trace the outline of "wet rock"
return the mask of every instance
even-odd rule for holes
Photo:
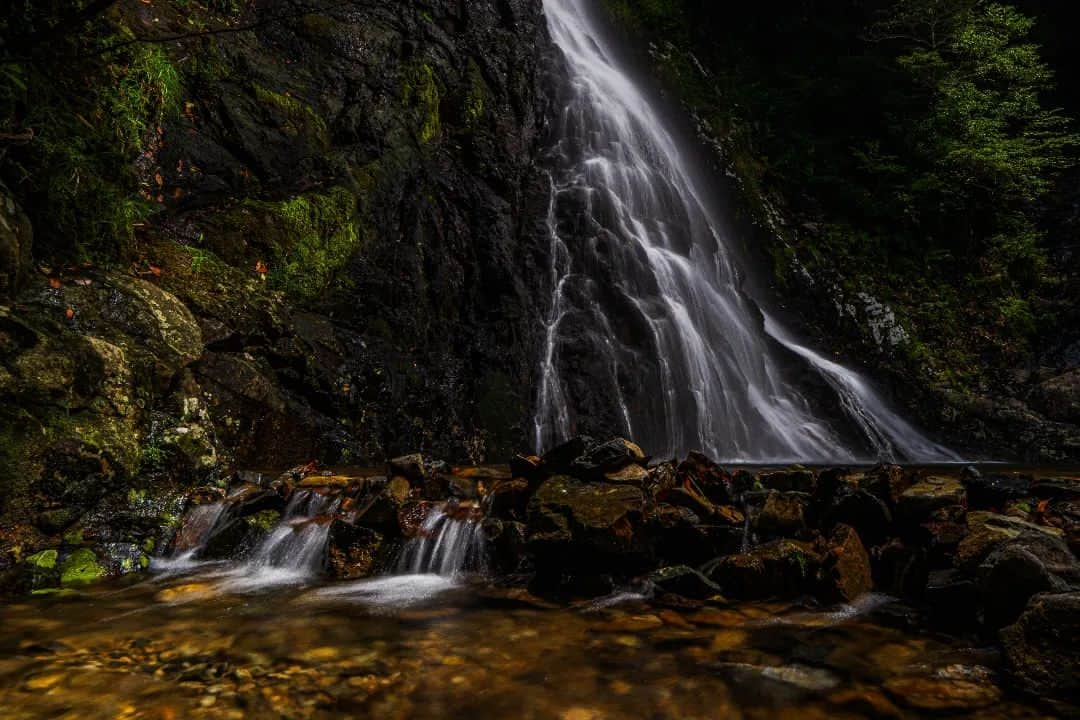
[[[650,574],[649,579],[659,591],[694,599],[707,599],[721,594],[720,587],[698,571],[684,565],[662,567]]]
[[[772,489],[766,497],[764,505],[754,518],[753,522],[755,530],[759,533],[766,536],[779,536],[796,537],[802,534],[806,529],[805,509],[809,502],[809,496],[798,492],[781,492]]]
[[[1060,577],[1038,556],[1019,544],[1005,544],[989,554],[979,569],[979,583],[984,625],[995,630],[1013,622],[1020,616],[1032,595],[1044,592],[1061,592],[1071,589],[1068,583]],[[1065,571],[1075,575],[1078,569],[1075,563]]]
[[[921,710],[949,711],[973,710],[990,706],[998,702],[1002,695],[1001,690],[984,678],[963,679],[945,676],[926,677],[920,676],[895,677],[885,681],[884,687],[898,703]]]
[[[401,476],[394,476],[381,487],[375,485],[369,497],[359,500],[355,511],[357,524],[373,529],[388,537],[400,535],[400,517],[410,498],[411,486],[408,480]]]
[[[452,475],[448,477],[447,486],[447,497],[449,497],[466,500],[473,500],[479,497],[477,482],[471,478]]]
[[[851,527],[844,525],[838,525],[827,540],[827,551],[823,562],[821,574],[822,586],[822,599],[827,602],[850,602],[860,595],[873,589],[873,582],[869,557],[856,531]]]
[[[957,566],[974,576],[978,568],[991,552],[1007,543],[1026,548],[1045,562],[1058,566],[1072,565],[1076,560],[1064,540],[1060,530],[1031,523],[1009,516],[983,512],[972,512],[967,515],[968,533],[958,546],[956,552]]]
[[[517,454],[512,457],[509,464],[512,477],[517,478],[521,478],[531,482],[540,480],[542,476],[542,461],[540,457],[535,455],[525,455]]]
[[[336,518],[331,521],[328,536],[328,566],[330,574],[334,577],[342,579],[356,579],[369,576],[375,571],[384,539],[381,534],[369,528],[352,524]]]
[[[90,583],[105,578],[108,574],[107,570],[101,563],[95,553],[90,548],[81,548],[73,552],[61,562],[58,568],[60,575],[60,581],[62,585],[76,585]]]
[[[883,501],[890,510],[894,509],[898,504],[903,493],[911,487],[912,479],[899,465],[881,464],[865,472],[860,480],[859,487],[870,492]]]
[[[642,486],[649,477],[649,473],[647,469],[637,464],[630,464],[619,470],[605,472],[603,478],[606,482],[621,483],[627,483]]]
[[[756,477],[757,482],[765,489],[786,492],[794,491],[802,493],[811,494],[815,492],[817,483],[817,477],[813,471],[805,468],[796,466],[782,470],[758,473]]]
[[[106,543],[101,546],[102,556],[101,564],[109,576],[118,576],[143,571],[149,567],[150,559],[140,546],[134,543]]]
[[[1026,688],[1037,694],[1066,698],[1080,693],[1080,654],[1077,650],[1076,638],[1080,636],[1080,591],[1067,593],[1039,595],[1032,600],[1017,622],[1001,630],[1000,637],[1012,673]]]
[[[759,546],[748,552],[720,558],[701,568],[711,580],[719,585],[725,596],[740,599],[791,598],[806,593],[814,588],[823,558],[810,543],[784,539],[779,539]]]
[[[489,515],[497,518],[524,521],[526,517],[526,510],[530,494],[529,482],[525,479],[520,477],[509,480],[504,480],[497,483],[487,496]]]
[[[961,479],[965,487],[969,509],[979,510],[1001,510],[1011,501],[1020,500],[1028,496],[1032,480],[1030,475],[1015,473],[993,473],[984,475],[975,468],[967,467],[961,475]]]
[[[402,476],[411,482],[417,484],[422,484],[427,474],[427,470],[424,457],[419,453],[415,453],[394,458],[389,461],[389,471],[391,476]]]
[[[679,463],[675,470],[675,483],[702,495],[714,504],[727,504],[735,501],[735,494],[732,487],[733,481],[732,476],[711,460],[699,452],[691,452],[683,462]]]
[[[1031,494],[1040,499],[1053,500],[1080,500],[1080,481],[1074,478],[1054,477],[1042,477],[1034,481],[1030,488]]]
[[[929,573],[923,599],[929,607],[934,620],[947,626],[958,627],[973,625],[977,619],[973,609],[978,607],[979,593],[976,581],[957,569],[943,569]]]
[[[585,482],[565,475],[550,477],[538,488],[528,504],[528,547],[535,556],[539,568],[550,570],[565,568],[576,571],[585,570],[615,572],[640,570],[646,563],[651,551],[646,531],[645,499],[641,489],[629,485]]]
[[[575,436],[550,450],[542,456],[542,467],[544,473],[550,475],[571,473],[572,463],[579,457],[585,454],[587,450],[596,444],[592,438],[587,436]]]
[[[928,519],[935,510],[952,505],[965,505],[966,493],[963,485],[957,478],[931,475],[914,484],[900,495],[897,509],[899,519],[909,522],[918,522]]]
[[[274,509],[267,509],[239,517],[232,517],[227,521],[209,537],[200,553],[201,557],[216,559],[235,559],[245,557],[268,534],[281,518],[281,513]]]
[[[667,504],[688,509],[693,512],[700,518],[708,518],[714,514],[715,509],[712,503],[692,486],[677,486],[657,494],[657,500]]]
[[[1046,379],[1038,385],[1032,395],[1033,405],[1050,418],[1065,423],[1080,423],[1080,368],[1075,368],[1056,376]]]
[[[487,540],[494,571],[500,574],[512,574],[522,571],[527,560],[525,550],[526,527],[524,523],[488,517],[483,522],[483,529]]]
[[[570,473],[578,477],[586,479],[596,479],[606,473],[612,473],[620,470],[631,464],[643,463],[647,458],[641,448],[632,442],[623,438],[616,438],[591,447],[572,461],[570,468]]]
[[[879,496],[865,489],[848,489],[837,494],[830,507],[824,510],[821,525],[822,530],[829,530],[837,524],[844,524],[854,528],[869,546],[877,545],[885,541],[891,532],[893,518],[888,506]]]

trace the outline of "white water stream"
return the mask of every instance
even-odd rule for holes
[[[803,345],[762,311],[743,289],[742,274],[704,188],[685,158],[696,149],[681,146],[645,95],[624,70],[594,22],[589,0],[544,0],[550,35],[565,57],[569,86],[559,115],[548,217],[551,303],[545,320],[533,438],[537,451],[548,448],[577,431],[583,420],[640,439],[654,455],[666,457],[697,449],[721,461],[757,462],[895,460],[935,462],[959,459],[898,416],[862,376]],[[808,368],[821,393],[834,393],[831,412],[822,410],[796,377]]]

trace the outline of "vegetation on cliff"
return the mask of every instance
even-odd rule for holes
[[[837,311],[806,317],[828,344],[841,348],[837,332],[862,338],[845,352],[904,375],[908,387],[928,386],[954,392],[947,403],[939,393],[923,416],[937,422],[978,396],[1028,397],[1034,386],[1071,367],[1065,358],[1076,339],[1077,262],[1072,247],[1076,229],[1072,172],[1080,146],[1070,114],[1078,110],[1073,86],[1055,84],[1055,69],[1069,74],[1073,57],[1059,45],[1039,46],[1047,25],[1068,20],[1068,11],[1038,3],[1000,4],[973,0],[828,3],[722,5],[681,0],[607,0],[619,25],[652,44],[652,60],[666,86],[696,114],[702,134],[719,142],[722,159],[737,176],[756,220],[772,233],[769,251],[783,298],[805,294]],[[1050,411],[1056,421],[1074,422],[1073,418]]]

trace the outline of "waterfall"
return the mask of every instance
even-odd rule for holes
[[[402,552],[398,565],[398,572],[408,574],[434,574],[447,577],[457,577],[468,571],[484,572],[486,564],[486,547],[481,524],[476,517],[470,515],[463,517],[447,514],[446,506],[432,507],[422,524],[417,536],[409,540]]]
[[[762,462],[817,461],[842,462],[876,459],[941,461],[957,459],[954,454],[930,441],[892,411],[864,378],[792,340],[790,334],[766,315],[743,289],[743,273],[688,161],[687,155],[643,93],[620,66],[589,15],[587,0],[544,0],[550,36],[563,54],[567,71],[565,99],[555,120],[558,140],[552,150],[552,181],[547,221],[551,302],[544,324],[532,441],[540,452],[583,426],[620,432],[640,438],[656,456],[672,456],[698,449],[720,460]],[[816,413],[806,389],[791,380],[809,370],[820,390],[836,394],[831,404],[844,412]]]

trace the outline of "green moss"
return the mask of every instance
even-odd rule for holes
[[[63,541],[65,545],[75,546],[83,545],[85,532],[83,528],[78,528],[63,535]]]
[[[79,584],[92,582],[102,579],[107,575],[107,571],[100,563],[93,551],[87,548],[74,551],[60,566],[61,580],[61,585]]]
[[[416,135],[421,144],[427,144],[437,139],[441,133],[440,106],[440,93],[433,69],[427,63],[414,66],[406,72],[402,92],[402,99],[406,107],[414,109],[418,116]]]
[[[41,569],[52,569],[56,567],[58,556],[58,551],[54,549],[47,549],[34,554],[26,558],[26,563]]]
[[[284,120],[283,129],[289,134],[295,136],[306,135],[312,137],[324,146],[329,144],[329,133],[326,123],[315,111],[311,106],[293,96],[275,92],[256,84],[254,87],[256,98],[261,104],[271,109],[272,112]]]
[[[276,286],[302,299],[313,299],[326,290],[337,272],[361,246],[365,236],[363,225],[359,218],[357,198],[352,192],[340,186],[325,192],[300,195],[278,203],[251,203],[269,214],[276,235],[273,245],[274,256],[270,265],[270,280]]]
[[[281,515],[277,510],[268,509],[259,512],[247,517],[245,521],[251,529],[255,530],[262,533],[267,533],[275,526],[280,519]]]
[[[463,107],[464,123],[466,128],[473,129],[484,116],[487,99],[489,92],[479,67],[474,60],[470,59],[466,76],[468,86]]]

